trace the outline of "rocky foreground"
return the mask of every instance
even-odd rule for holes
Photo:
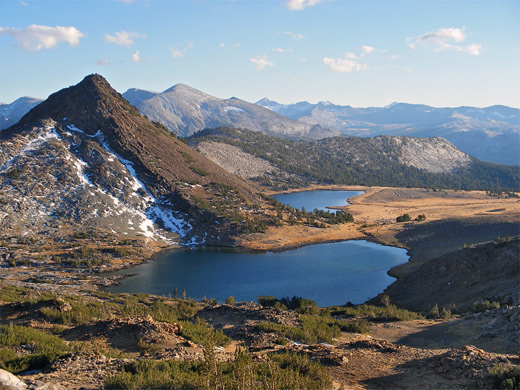
[[[234,303],[230,296],[227,304],[220,305],[211,300],[196,302],[188,299],[166,298],[141,294],[110,294],[77,285],[64,286],[61,293],[44,283],[7,283],[3,281],[0,296],[0,367],[16,373],[16,378],[3,369],[0,373],[0,389],[114,389],[118,388],[263,389],[277,388],[326,389],[420,388],[427,389],[483,389],[504,388],[517,382],[520,362],[517,352],[520,332],[520,306],[512,305],[467,315],[428,318],[393,306],[348,306],[320,309],[308,300],[277,300],[272,297],[261,298],[262,305],[250,302]]]

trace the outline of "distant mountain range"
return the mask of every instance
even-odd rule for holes
[[[22,97],[9,104],[0,103],[0,130],[5,129],[15,124],[31,109],[43,101],[40,99],[29,97]]]
[[[161,93],[129,88],[122,96],[151,120],[162,124],[179,137],[187,137],[203,129],[224,126],[247,129],[293,140],[307,140],[320,139],[339,135],[369,137],[380,135],[426,137],[443,137],[465,153],[483,160],[501,164],[520,165],[520,109],[501,106],[493,106],[485,108],[466,107],[448,108],[439,108],[423,105],[395,103],[385,107],[356,108],[325,102],[314,104],[303,102],[288,105],[280,104],[265,98],[253,104],[237,98],[223,99],[217,98],[183,84],[178,84]],[[21,98],[8,105],[2,104],[0,108],[2,117],[0,130],[16,123],[27,111],[42,101],[31,98]]]
[[[265,98],[257,102],[257,104],[292,119],[314,125],[318,124],[337,131],[344,135],[370,137],[380,135],[427,137],[443,137],[465,152],[482,160],[505,164],[520,164],[520,110],[500,105],[483,108],[468,107],[446,108],[437,108],[424,105],[397,103],[384,107],[355,108],[350,106],[335,105],[329,102],[321,102],[314,104],[303,102],[286,105]]]
[[[137,89],[129,89],[122,96],[138,108],[141,113],[147,116],[150,120],[160,122],[178,136],[185,137],[203,129],[221,126],[229,126],[243,128],[289,138],[308,139],[322,138],[339,134],[338,132],[329,130],[318,124],[309,124],[287,118],[270,110],[234,97],[227,99],[220,99],[183,84],[178,84],[160,93],[153,92]]]

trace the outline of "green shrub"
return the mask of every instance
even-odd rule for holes
[[[220,331],[216,331],[211,327],[209,327],[205,321],[200,318],[196,318],[195,322],[185,321],[180,322],[181,326],[182,326],[181,335],[186,338],[196,343],[201,344],[206,344],[210,339],[218,346],[222,346],[228,344],[231,340]]]
[[[472,304],[471,311],[474,313],[476,313],[495,309],[500,308],[500,303],[496,301],[485,300],[483,301],[475,302]]]
[[[385,307],[364,304],[362,305],[356,305],[336,306],[331,308],[331,315],[336,316],[342,315],[354,318],[365,318],[371,321],[406,321],[424,318],[421,314],[410,311],[405,309],[401,309],[390,303],[387,307]]]
[[[0,366],[9,371],[16,373],[28,370],[41,369],[53,361],[58,357],[68,352],[68,347],[65,341],[56,336],[47,334],[41,331],[35,329],[22,326],[0,326],[0,347],[19,347],[24,346],[25,349],[30,351],[30,355],[20,356],[5,348],[0,348]]]
[[[493,380],[497,389],[516,390],[520,389],[520,368],[516,367],[506,367],[496,364],[489,370],[490,376]]]
[[[404,214],[400,216],[399,215],[396,219],[396,222],[400,223],[401,222],[406,222],[411,221],[411,218],[409,214]]]
[[[254,362],[250,353],[245,349],[237,348],[234,360],[227,362],[220,362],[216,360],[214,354],[207,349],[203,360],[195,361],[156,361],[146,360],[132,362],[124,365],[118,373],[106,379],[104,389],[194,389],[220,389],[233,390],[246,389],[255,390],[266,389],[289,390],[297,389],[304,390],[320,390],[329,389],[332,384],[324,368],[311,360],[304,354],[287,353],[267,356],[267,361],[259,362]]]
[[[16,168],[14,168],[7,173],[8,178],[12,179],[13,180],[19,180],[20,178],[18,171]]]
[[[323,342],[332,343],[332,339],[341,335],[340,327],[337,324],[335,319],[328,317],[301,315],[300,318],[301,327],[295,327],[272,323],[259,323],[254,326],[254,330],[270,333],[277,333],[291,340],[311,344],[315,344],[319,342]]]

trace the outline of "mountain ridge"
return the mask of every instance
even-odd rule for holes
[[[421,137],[441,136],[447,139],[463,151],[482,160],[498,163],[520,165],[520,109],[499,105],[481,108],[467,106],[438,108],[422,104],[394,103],[384,107],[355,108],[350,106],[333,105],[325,105],[321,102],[314,104],[303,102],[285,105],[265,98],[256,103],[293,119],[312,124],[318,124],[338,131],[345,135],[370,137],[378,135],[387,135],[398,136],[405,135]]]
[[[141,112],[152,120],[160,122],[174,133],[184,137],[208,127],[216,127],[226,125],[250,129],[292,138],[310,138],[314,139],[338,134],[318,125],[311,125],[292,120],[252,103],[234,97],[227,99],[217,98],[184,84],[177,84],[160,93],[150,95],[146,100],[141,97],[146,94],[132,88],[122,95]]]
[[[458,150],[448,141],[440,137],[430,138],[378,136],[374,137],[333,137],[312,141],[297,141],[287,140],[248,130],[224,128],[208,129],[194,135],[188,139],[188,143],[218,163],[223,164],[222,159],[230,159],[230,156],[222,155],[218,156],[211,152],[219,148],[217,144],[230,145],[249,155],[253,158],[262,160],[273,166],[255,179],[262,183],[277,183],[283,189],[292,182],[305,183],[309,184],[314,180],[320,183],[352,185],[403,187],[470,189],[485,190],[499,188],[519,189],[520,185],[520,167],[499,165],[480,161]],[[212,143],[210,150],[205,147]]]

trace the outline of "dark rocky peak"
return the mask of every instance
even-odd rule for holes
[[[93,74],[86,77],[78,84],[61,90],[51,95],[44,101],[26,114],[17,125],[5,131],[4,138],[17,133],[30,131],[33,126],[38,126],[41,121],[50,119],[63,125],[72,124],[90,135],[94,135],[99,130],[114,126],[114,117],[127,112],[138,114],[136,109],[123,99],[121,95],[113,89],[103,77],[97,74]]]

